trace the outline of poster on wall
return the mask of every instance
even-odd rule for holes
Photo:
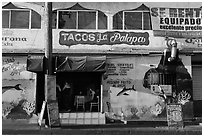
[[[202,17],[202,9],[201,7],[195,8],[172,8],[156,7],[152,7],[151,9],[151,13],[152,23],[155,37],[156,36],[166,36],[182,38],[188,37],[193,38],[201,38],[202,36],[202,27],[201,23]]]
[[[35,107],[35,97],[36,81],[35,79],[36,75],[30,72],[26,71],[26,57],[2,57],[2,115],[4,119],[28,119],[32,117],[34,113]]]
[[[166,107],[167,111],[167,117],[168,127],[175,128],[183,128],[184,124],[183,126],[183,115],[182,108],[181,104],[167,104],[167,109]]]

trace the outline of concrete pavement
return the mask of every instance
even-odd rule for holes
[[[182,129],[169,129],[165,122],[162,124],[148,123],[142,122],[140,123],[136,122],[138,123],[131,122],[125,125],[121,123],[112,123],[104,125],[63,125],[60,127],[47,128],[43,127],[40,128],[37,124],[32,124],[22,120],[13,120],[15,121],[10,120],[8,121],[2,120],[2,134],[5,135],[201,135],[202,133],[202,126],[197,123],[188,123],[184,124],[187,125]]]

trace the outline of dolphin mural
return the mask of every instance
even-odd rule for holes
[[[157,116],[162,113],[162,112],[165,108],[165,99],[162,97],[155,95],[154,94],[145,92],[138,91],[134,87],[130,88],[126,88],[110,87],[110,105],[111,103],[109,117],[111,117],[113,119],[120,119],[124,118],[125,120],[140,119],[144,120],[148,118],[152,118]]]
[[[11,89],[22,90],[24,89],[21,88],[21,84],[18,84],[14,86],[6,86],[2,87],[2,94]]]
[[[25,92],[24,88],[20,85],[22,84],[17,84],[14,86],[3,86],[2,89],[2,102],[11,102],[17,104],[18,104],[20,100],[24,98]]]

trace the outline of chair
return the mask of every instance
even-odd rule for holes
[[[99,112],[99,96],[97,96],[97,102],[91,102],[90,105],[90,112],[91,112],[93,107],[97,107],[97,108]]]
[[[85,109],[85,97],[83,96],[76,96],[76,109],[77,111],[79,107],[82,107],[84,111]]]

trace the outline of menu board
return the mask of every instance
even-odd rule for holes
[[[135,59],[133,58],[126,58],[122,59],[120,58],[116,58],[114,59],[108,60],[107,65],[107,71],[108,79],[106,80],[106,84],[111,86],[120,87],[132,87],[133,84],[134,86],[133,80],[134,82],[135,76]]]
[[[183,128],[183,119],[182,108],[181,104],[167,104],[167,117],[168,127],[177,128]]]

